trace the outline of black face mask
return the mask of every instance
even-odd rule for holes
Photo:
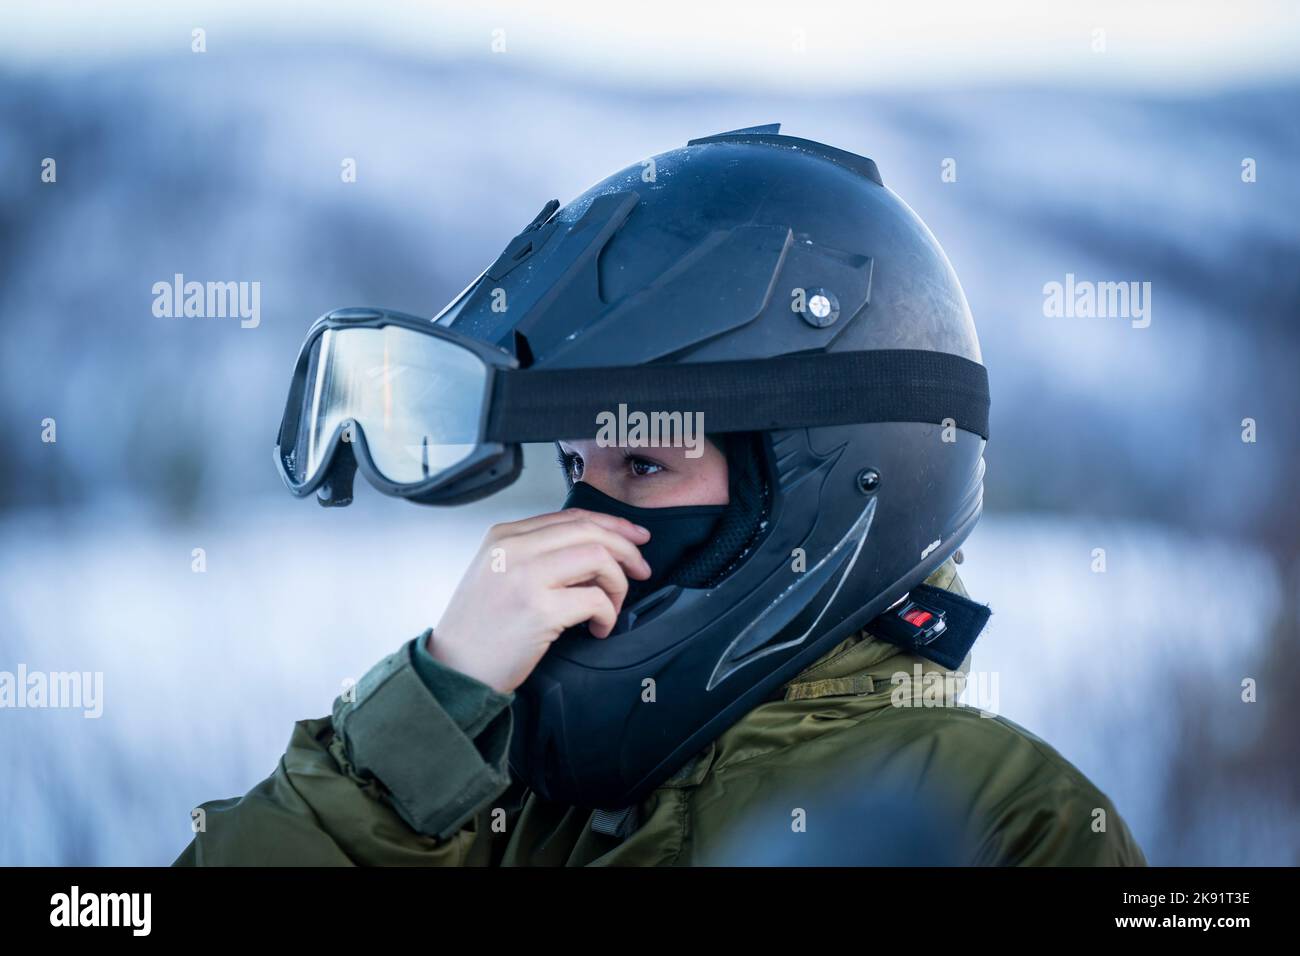
[[[636,507],[605,494],[585,482],[575,482],[565,499],[562,508],[578,508],[622,517],[646,528],[651,534],[650,540],[639,548],[653,573],[648,581],[640,581],[629,578],[629,591],[623,606],[627,607],[666,584],[683,558],[708,541],[720,517],[727,509],[727,505],[685,506],[658,508]]]

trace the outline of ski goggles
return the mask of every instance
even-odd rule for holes
[[[323,505],[348,505],[357,469],[381,492],[427,504],[457,504],[481,498],[515,481],[522,467],[522,443],[591,437],[614,416],[694,414],[710,434],[874,422],[918,421],[953,425],[987,438],[989,398],[985,367],[956,355],[915,349],[797,354],[764,359],[590,368],[523,368],[508,351],[427,319],[383,309],[349,308],[326,313],[312,325],[300,350],[276,444],[275,461],[288,490],[302,498],[315,492]]]

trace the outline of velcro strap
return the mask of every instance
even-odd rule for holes
[[[862,695],[874,693],[876,688],[875,680],[869,675],[859,674],[836,678],[828,678],[792,683],[787,686],[784,699],[788,701],[820,698],[829,696]]]
[[[481,804],[500,794],[509,785],[509,776],[486,762],[475,744],[445,711],[412,667],[409,642],[367,672],[354,687],[355,699],[337,698],[332,719],[336,733],[343,739],[349,759],[357,771],[382,783],[396,812],[416,831],[446,840],[466,822]]]

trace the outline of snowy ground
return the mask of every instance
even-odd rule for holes
[[[154,525],[138,514],[75,519],[27,515],[0,526],[0,670],[103,671],[104,711],[98,720],[71,710],[0,710],[0,864],[153,864],[169,862],[188,840],[189,809],[205,799],[240,794],[272,770],[296,718],[325,715],[341,686],[435,619],[487,523],[541,508],[518,493],[505,502],[437,512],[367,496],[352,508],[328,513],[306,503],[268,498],[198,526]],[[1043,737],[1086,772],[1117,803],[1153,862],[1294,862],[1295,825],[1282,807],[1254,804],[1229,781],[1209,780],[1199,799],[1216,823],[1194,841],[1175,838],[1161,827],[1167,770],[1180,744],[1180,716],[1188,706],[1209,708],[1227,743],[1249,730],[1250,709],[1238,700],[1240,678],[1257,675],[1262,638],[1241,626],[1238,607],[1255,607],[1263,620],[1277,601],[1278,584],[1270,565],[1248,551],[1132,525],[1099,525],[1034,518],[987,518],[967,545],[962,573],[971,592],[996,611],[974,654],[973,669],[997,677],[997,710]],[[1177,612],[1191,594],[1202,605],[1194,622]],[[1106,548],[1107,572],[1092,572],[1092,550]],[[192,572],[192,549],[205,549],[207,571]],[[1198,687],[1194,700],[1179,689]]]

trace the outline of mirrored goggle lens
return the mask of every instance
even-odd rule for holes
[[[447,341],[392,324],[376,328],[326,329],[315,342],[309,358],[295,447],[286,461],[298,484],[317,473],[340,425],[351,418],[360,428],[373,464],[384,478],[395,484],[412,484],[424,481],[470,457],[476,446],[487,381],[487,365],[470,351]]]

